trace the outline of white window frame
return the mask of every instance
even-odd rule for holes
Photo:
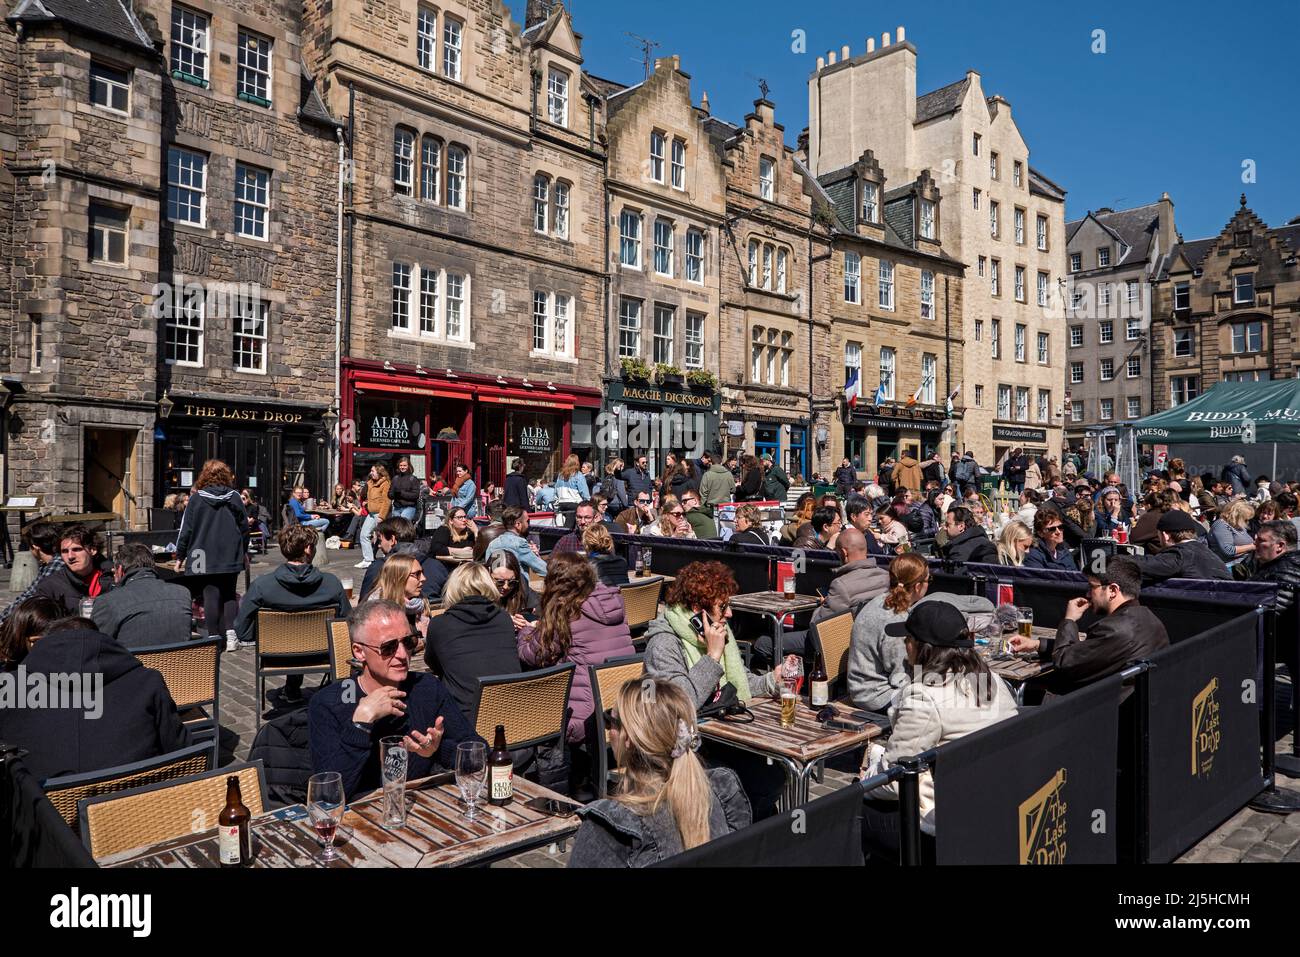
[[[757,240],[751,239],[748,244],[747,259],[747,273],[748,285],[752,288],[758,288],[758,282],[759,244]]]
[[[1018,207],[1014,209],[1013,218],[1014,238],[1016,245],[1024,245],[1025,241],[1025,210]]]
[[[1141,377],[1141,356],[1129,356],[1126,360],[1126,378],[1135,379]]]
[[[649,172],[651,180],[661,184],[665,184],[665,160],[666,134],[657,130],[653,130],[650,137]]]
[[[656,302],[654,306],[652,336],[652,360],[655,364],[674,365],[676,310],[672,305]]]
[[[997,318],[991,319],[990,332],[990,336],[991,356],[996,359],[1001,357],[1001,320]]]
[[[1040,251],[1048,251],[1049,223],[1047,217],[1040,214],[1036,214],[1036,248]]]
[[[172,145],[169,149],[168,170],[168,197],[167,212],[169,221],[201,227],[206,226],[206,169],[208,158],[206,154]],[[175,215],[173,211],[179,212],[182,208],[181,197],[186,199],[182,207],[192,210],[197,204],[198,220]]]
[[[686,144],[684,140],[679,137],[674,137],[671,144],[670,163],[670,175],[672,188],[683,191],[685,190],[685,164]]]
[[[1182,376],[1171,376],[1170,381],[1170,405],[1175,406],[1184,404],[1199,396],[1199,375],[1184,375]]]
[[[998,386],[997,401],[996,418],[1006,421],[1010,421],[1012,414],[1012,386],[999,384]]]
[[[1048,274],[1040,271],[1037,275],[1037,303],[1039,307],[1045,308],[1049,305],[1050,285],[1050,278]]]
[[[420,268],[419,310],[419,333],[423,336],[441,337],[441,287],[442,283],[441,270],[426,266]]]
[[[1107,357],[1099,360],[1099,366],[1098,368],[1100,381],[1111,381],[1115,378],[1114,371],[1114,363],[1112,358]]]
[[[1017,323],[1014,327],[1014,354],[1016,362],[1024,363],[1027,359],[1027,328],[1025,324]]]
[[[790,375],[792,368],[793,346],[793,334],[784,331],[781,335],[780,364],[780,385],[787,389],[790,385]]]
[[[787,250],[778,247],[776,255],[776,291],[780,293],[786,293],[787,289],[788,255]]]
[[[982,191],[978,188],[973,188],[972,194],[973,210],[979,211],[981,207],[981,195]]]
[[[974,388],[974,405],[978,408],[983,408],[984,388],[983,384],[976,384]]]
[[[660,218],[655,220],[654,229],[654,271],[656,275],[674,277],[675,241],[675,228],[671,221]]]
[[[1000,296],[1000,268],[1001,262],[997,259],[990,259],[990,287],[991,295],[996,296]]]
[[[436,10],[421,4],[418,9],[417,16],[417,65],[422,69],[431,73],[436,71],[438,30],[437,18],[438,14]]]
[[[567,358],[572,357],[572,331],[574,327],[574,299],[571,295],[557,293],[552,296],[551,333],[551,351],[556,357]]]
[[[92,262],[123,267],[128,264],[130,256],[130,210],[91,201],[87,212],[90,237],[88,256]],[[112,239],[119,234],[121,238],[122,259],[111,258]],[[102,254],[99,258],[94,255],[97,237]]]
[[[894,267],[893,262],[882,258],[879,262],[878,291],[879,308],[891,311],[895,310]]]
[[[1070,348],[1078,348],[1084,346],[1084,330],[1083,326],[1070,326]]]
[[[561,180],[556,180],[553,185],[553,233],[556,239],[568,240],[570,235],[570,184]]]
[[[1050,334],[1040,331],[1036,335],[1037,343],[1037,362],[1041,365],[1048,365],[1050,361]]]
[[[206,13],[174,3],[172,10],[171,29],[170,68],[173,74],[194,79],[207,86],[209,78],[209,60],[211,45],[211,19]]]
[[[937,356],[933,354],[925,353],[922,355],[921,370],[921,402],[932,406],[936,404]]]
[[[1137,341],[1141,336],[1142,318],[1140,317],[1130,317],[1126,319],[1126,341]]]
[[[989,208],[990,236],[993,238],[998,238],[1000,233],[1000,202],[990,199],[988,204]]]
[[[1195,334],[1193,329],[1189,327],[1182,329],[1175,329],[1173,333],[1173,355],[1180,358],[1194,357],[1195,353]],[[1186,351],[1179,351],[1181,343],[1185,343],[1187,347]],[[1182,338],[1180,344],[1180,334],[1182,334]]]
[[[1026,271],[1024,266],[1014,266],[1014,297],[1017,302],[1026,302],[1025,275]]]
[[[414,196],[415,142],[415,133],[406,127],[395,127],[393,142],[393,160],[392,175],[395,193],[399,195]]]
[[[1254,273],[1240,273],[1233,276],[1233,305],[1253,305],[1255,300]],[[1248,284],[1249,296],[1244,298],[1241,296],[1242,287]]]
[[[1076,400],[1071,402],[1071,418],[1073,422],[1079,422],[1083,421],[1085,412],[1085,406],[1083,401]]]
[[[397,332],[408,333],[412,332],[412,317],[413,275],[416,268],[415,264],[394,261],[391,274],[390,329]]]
[[[544,174],[535,174],[533,182],[533,228],[535,233],[545,235],[549,234],[550,216],[550,179]]]
[[[462,47],[464,31],[464,24],[456,18],[444,15],[443,37],[442,76],[458,83],[462,77]]]
[[[568,99],[569,75],[565,72],[552,67],[548,71],[547,104],[547,116],[552,124],[562,127],[567,128],[568,124]]]
[[[1190,301],[1191,293],[1190,282],[1186,281],[1182,281],[1174,283],[1173,298],[1173,308],[1178,311],[1186,310],[1190,308]],[[1182,300],[1181,306],[1180,299]]]
[[[860,208],[862,221],[870,223],[877,223],[879,214],[879,191],[877,182],[863,180],[861,187],[861,195],[862,199]]]
[[[863,394],[862,353],[862,347],[861,343],[851,341],[845,343],[844,355],[845,381],[846,386],[850,379],[853,370],[857,371],[858,375],[854,395],[860,398]]]
[[[1099,247],[1096,251],[1098,268],[1106,268],[1110,266],[1110,247]]]
[[[844,254],[844,302],[851,304],[861,304],[861,257],[858,253],[846,250]]]
[[[999,154],[997,151],[990,151],[990,175],[991,179],[996,180],[1000,179]]]
[[[625,208],[620,213],[619,227],[620,247],[620,264],[621,268],[641,269],[642,215],[637,211]]]
[[[131,109],[131,82],[132,74],[130,70],[123,70],[105,63],[92,60],[90,68],[90,101],[93,106],[118,115],[129,116]],[[125,99],[125,105],[121,108],[112,105],[116,92],[121,92]],[[97,99],[97,94],[101,90],[104,95],[103,100]]]
[[[446,204],[448,208],[463,211],[467,209],[467,173],[469,152],[463,147],[452,144],[446,148]]]
[[[896,399],[897,361],[896,350],[892,347],[882,346],[880,350],[880,385],[883,389],[883,396],[886,401],[891,401]]]
[[[466,274],[443,271],[442,276],[443,330],[446,341],[467,343],[471,341],[471,331],[470,298],[471,282],[470,277]]]
[[[685,314],[683,367],[688,370],[699,369],[704,369],[704,341],[706,314],[687,310]]]
[[[928,270],[922,270],[920,285],[920,318],[925,319],[935,319],[934,298],[935,286],[934,273]]]
[[[1114,341],[1113,321],[1109,320],[1098,323],[1098,341],[1100,345],[1112,344]]]
[[[1023,164],[1019,161],[1013,161],[1013,185],[1016,187],[1021,187],[1023,180]]]
[[[425,201],[439,203],[441,199],[441,175],[443,150],[441,141],[434,137],[425,135],[421,140],[420,177],[421,189],[420,198]]]
[[[187,367],[203,368],[204,361],[206,298],[200,286],[192,283],[187,290],[183,281],[173,285],[170,314],[165,317],[165,343],[164,352],[166,364]],[[180,359],[175,357],[181,348],[194,350],[195,358]],[[193,341],[181,343],[181,333]]]
[[[1112,421],[1114,417],[1114,402],[1113,398],[1102,398],[1099,402],[1099,421]]]
[[[1081,253],[1075,252],[1070,254],[1070,272],[1074,273],[1082,271],[1082,266],[1081,262],[1082,258]]]
[[[932,201],[922,199],[920,206],[920,229],[921,237],[932,240],[936,238],[936,204]]]
[[[1074,361],[1070,363],[1070,384],[1080,384],[1084,382],[1085,368],[1085,364],[1081,361]]]
[[[235,176],[234,222],[236,236],[266,242],[269,238],[271,188],[271,173],[267,170],[237,162]]]
[[[775,191],[775,161],[767,157],[760,157],[759,170],[759,179],[760,197],[765,201],[770,202],[774,201]]]
[[[639,358],[641,353],[641,335],[644,301],[629,297],[621,297],[619,306],[618,347],[618,358]]]
[[[1136,419],[1141,417],[1141,401],[1140,397],[1128,397],[1126,400],[1126,411],[1128,419]]]
[[[240,99],[269,107],[273,98],[273,82],[272,75],[274,46],[272,39],[242,27],[238,29],[237,80],[237,92]]]
[[[1030,408],[1029,403],[1030,391],[1029,387],[1017,386],[1015,390],[1015,417],[1017,422],[1028,422],[1029,418]]]
[[[1037,412],[1036,421],[1039,423],[1046,423],[1050,421],[1051,396],[1050,390],[1039,389],[1037,393]]]
[[[237,296],[235,300],[235,313],[233,317],[232,362],[234,371],[241,373],[266,375],[268,371],[268,351],[270,312],[269,303],[263,300]],[[252,358],[252,364],[245,363],[245,358]]]
[[[764,244],[762,252],[762,288],[769,291],[773,290],[774,258],[774,247],[770,244]]]

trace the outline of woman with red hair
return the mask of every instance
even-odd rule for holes
[[[222,460],[210,459],[204,465],[194,485],[180,525],[176,546],[177,559],[186,576],[203,576],[203,599],[206,629],[209,636],[219,636],[233,629],[237,608],[236,586],[238,573],[243,570],[247,557],[249,528],[245,509],[231,469]]]

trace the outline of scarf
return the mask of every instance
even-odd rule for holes
[[[691,614],[682,606],[675,605],[666,608],[664,615],[680,642],[688,671],[706,654],[706,646],[701,637],[697,635],[690,623]],[[740,652],[729,626],[727,626],[727,638],[722,661],[723,676],[719,684],[730,684],[735,688],[739,701],[746,705],[751,699],[748,677]]]
[[[101,577],[103,572],[96,570],[92,575],[88,582],[88,597],[99,597],[103,590]]]

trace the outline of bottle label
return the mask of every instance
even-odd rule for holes
[[[513,794],[513,765],[492,765],[491,770],[491,800],[503,800],[510,799]]]
[[[220,863],[224,865],[238,865],[242,863],[241,854],[240,828],[238,824],[227,826],[219,826],[219,855]]]
[[[818,707],[826,705],[829,699],[828,690],[828,681],[814,681],[811,683],[810,698],[810,702],[811,706]]]

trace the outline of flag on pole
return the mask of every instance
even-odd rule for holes
[[[882,382],[876,391],[874,399],[874,404],[877,408],[884,404],[887,398],[884,383]]]
[[[927,376],[922,381],[919,387],[911,396],[905,406],[910,408],[919,402],[921,396],[930,380]]]
[[[946,413],[949,418],[952,417],[954,408],[953,404],[954,400],[961,391],[961,385],[958,385],[947,397],[945,405],[946,407]]]
[[[858,384],[859,380],[859,370],[856,368],[852,368],[844,389],[845,402],[850,410],[855,408],[859,392]]]

